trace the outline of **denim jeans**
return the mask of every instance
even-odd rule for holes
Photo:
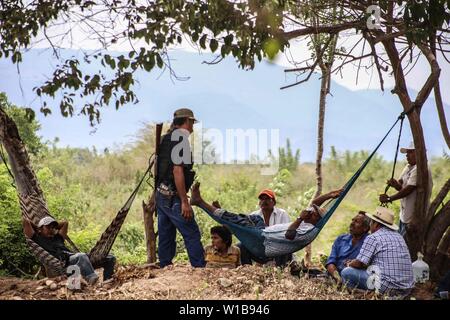
[[[264,229],[266,226],[264,221],[260,216],[256,215],[237,214],[235,213],[230,212],[223,209],[219,209],[214,212],[215,215],[217,215],[223,219],[228,221],[234,224],[237,224],[242,226],[253,227],[259,229]]]
[[[347,267],[342,270],[341,275],[343,282],[347,287],[352,288],[356,288],[366,290],[368,290],[367,286],[367,282],[369,275],[365,269],[358,269],[350,267]]]
[[[103,269],[103,279],[104,281],[109,279],[112,278],[112,277],[114,273],[114,269],[116,261],[116,258],[112,255],[107,255],[102,262],[101,266]]]
[[[98,275],[96,274],[87,254],[83,253],[78,253],[71,255],[69,258],[68,265],[75,265],[79,267],[81,275],[84,278],[89,282],[91,282],[95,280],[93,279],[98,279]]]
[[[407,224],[403,223],[400,219],[399,225],[399,229],[398,231],[404,238],[406,234],[406,230]]]
[[[251,265],[253,260],[254,261],[258,263],[264,264],[272,260],[274,260],[277,267],[282,267],[286,266],[289,262],[291,262],[293,258],[292,254],[289,254],[275,257],[275,258],[266,259],[262,260],[253,255],[242,243],[238,243],[237,245],[240,249],[241,253],[241,264],[244,265]]]
[[[253,227],[259,229],[264,229],[266,226],[264,220],[260,216],[256,215],[252,215],[238,214],[234,213],[221,209],[220,209],[213,213],[218,215],[222,218],[232,223],[237,224],[242,226]],[[258,263],[264,264],[272,260],[274,260],[277,267],[283,267],[289,263],[292,259],[292,254],[284,255],[269,259],[260,259],[253,255],[241,242],[237,244],[241,251],[241,264],[245,265],[246,264],[251,265],[253,260]]]
[[[80,268],[80,272],[83,277],[88,280],[91,280],[99,277],[95,272],[94,268],[91,263],[87,254],[83,253],[76,253],[69,257],[68,265],[76,265]],[[114,272],[114,267],[116,262],[116,258],[112,255],[108,255],[102,262],[100,266],[103,268],[103,280],[107,280],[111,278]]]
[[[201,241],[201,236],[199,228],[194,218],[188,221],[181,215],[181,201],[179,197],[175,196],[165,196],[157,191],[156,200],[158,220],[158,233],[159,237],[158,248],[158,254],[160,262],[160,267],[164,267],[171,264],[176,252],[176,230],[180,232],[184,240],[190,262],[193,267],[204,267],[206,263],[204,259],[204,250]]]

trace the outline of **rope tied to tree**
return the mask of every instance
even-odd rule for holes
[[[399,132],[398,134],[397,143],[393,166],[391,174],[391,179],[393,179],[395,174],[395,172],[400,146],[400,142],[402,133],[403,125],[406,114],[407,114],[412,111],[412,107],[410,110],[401,112],[395,124],[395,126],[399,120],[400,122]],[[385,188],[384,193],[385,194],[387,193],[391,185],[387,184]],[[388,207],[388,203],[380,203],[380,206],[387,207]]]

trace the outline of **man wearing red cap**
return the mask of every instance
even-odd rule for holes
[[[276,207],[276,196],[274,191],[270,189],[265,189],[260,192],[258,196],[260,209],[252,213],[249,215],[258,216],[263,219],[266,226],[273,226],[273,225],[290,223],[290,219],[286,211],[280,208]],[[252,264],[252,261],[255,261],[259,263],[263,263],[263,261],[258,261],[258,259],[251,254],[251,252],[240,243],[236,245],[241,249],[241,264]],[[292,253],[287,255],[279,256],[274,259],[276,266],[284,266],[292,260]]]

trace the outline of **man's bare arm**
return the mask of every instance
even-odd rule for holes
[[[59,223],[58,226],[59,231],[58,232],[62,237],[66,239],[67,237],[68,231],[68,227],[69,223],[67,221],[63,221]]]
[[[322,195],[320,196],[319,196],[312,201],[312,204],[319,206],[320,206],[326,201],[330,199],[339,197],[341,193],[342,193],[344,189],[338,189]]]
[[[352,267],[358,269],[365,269],[368,267],[365,264],[360,261],[356,259],[354,259],[350,261],[347,265],[348,267]]]
[[[408,185],[404,188],[403,188],[397,193],[391,196],[390,197],[391,201],[394,201],[406,197],[416,190],[417,187],[413,185]]]
[[[34,229],[32,225],[31,221],[25,218],[22,219],[23,230],[26,237],[31,239],[35,233]]]
[[[185,179],[183,169],[183,167],[178,165],[173,166],[173,171],[174,179],[177,191],[181,201],[181,209],[183,217],[187,220],[190,220],[193,216],[193,211],[191,206],[189,203],[186,191]]]

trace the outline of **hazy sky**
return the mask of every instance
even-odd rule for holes
[[[53,42],[63,48],[80,49],[102,49],[100,43],[88,36],[92,31],[82,24],[64,24],[51,28],[47,31],[47,35],[58,34],[62,34],[70,30],[69,36],[65,37],[62,42]],[[356,62],[352,64],[347,64],[339,75],[333,74],[333,80],[346,87],[352,90],[375,89],[380,88],[377,72],[374,68],[367,70],[361,68],[358,78],[358,84],[356,80],[357,67]],[[306,46],[307,39],[305,40],[292,40],[290,43],[290,49],[285,53],[280,53],[273,62],[287,68],[293,67],[289,60],[302,61],[306,59],[310,56]],[[418,92],[425,82],[430,72],[430,68],[425,58],[421,57],[415,67],[407,76],[407,85]],[[445,103],[450,105],[450,64],[441,58],[440,59],[442,71],[440,79],[442,95]],[[360,37],[360,35],[356,35],[355,30],[341,32],[341,37],[338,43],[338,47],[345,46],[347,49],[353,46]],[[124,40],[108,47],[107,49],[113,51],[130,51],[132,47],[128,40]],[[36,38],[41,40],[38,40],[34,47],[39,48],[46,48],[50,47],[49,43],[44,35],[42,34]],[[182,49],[188,51],[199,51],[190,44],[189,40],[185,39],[182,44],[172,49]],[[393,88],[394,80],[390,73],[384,73],[385,90]],[[120,19],[116,19],[114,28],[117,30],[124,28]],[[133,48],[138,48],[142,46],[149,46],[143,41],[133,43]],[[361,51],[361,44],[356,49],[353,54],[358,56]],[[382,46],[378,44],[377,49],[379,53],[384,53]],[[209,49],[204,52],[210,53]]]

